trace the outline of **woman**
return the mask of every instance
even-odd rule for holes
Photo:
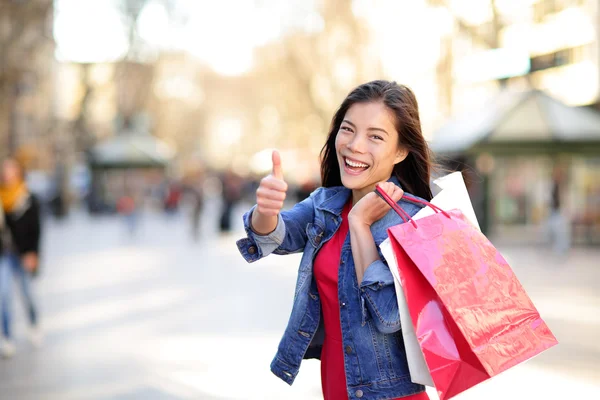
[[[40,232],[39,206],[34,196],[30,194],[24,180],[24,171],[18,162],[13,159],[8,159],[3,162],[0,184],[0,201],[5,214],[6,227],[2,240],[4,247],[3,259],[0,265],[0,301],[2,305],[2,330],[3,338],[0,350],[5,358],[14,355],[15,347],[12,341],[12,289],[13,275],[18,281],[22,290],[31,327],[31,340],[36,345],[40,344],[41,338],[38,326],[38,314],[32,295],[30,281],[31,275],[37,273]]]
[[[387,238],[387,228],[403,222],[373,191],[377,183],[412,217],[421,207],[402,199],[404,190],[427,200],[432,198],[429,183],[431,164],[429,150],[421,131],[417,102],[411,90],[394,82],[374,81],[358,87],[351,92],[334,115],[328,137],[321,154],[322,187],[316,190],[306,199],[288,211],[281,212],[287,189],[283,176],[279,153],[273,152],[273,174],[263,178],[257,192],[257,204],[243,217],[248,237],[238,241],[239,250],[248,262],[253,262],[271,253],[280,254],[303,252],[291,316],[277,353],[271,365],[272,372],[289,384],[293,383],[303,358],[320,358],[323,395],[327,400],[354,399],[428,399],[423,386],[411,383],[406,359],[392,274],[379,250],[379,244]]]

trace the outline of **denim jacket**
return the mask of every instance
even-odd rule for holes
[[[399,314],[392,275],[378,247],[380,258],[369,265],[364,274],[362,282],[358,285],[348,233],[342,248],[338,276],[338,290],[347,386],[349,399],[390,399],[422,392],[425,387],[411,383],[400,326]],[[303,252],[298,274],[292,311],[288,324],[271,367],[274,374],[291,385],[298,373],[302,359],[319,358],[324,337],[320,299],[313,273],[313,263],[316,254],[324,243],[330,240],[341,224],[342,209],[350,198],[351,190],[342,187],[318,188],[306,199],[289,210],[279,213],[277,228],[268,235],[258,235],[251,230],[250,225],[253,208],[243,216],[247,236],[236,243],[246,262],[254,262],[272,253],[280,255]],[[387,238],[387,229],[404,221],[391,209],[383,218],[372,224],[371,231],[377,247]],[[411,216],[420,210],[420,206],[402,199],[398,204]]]

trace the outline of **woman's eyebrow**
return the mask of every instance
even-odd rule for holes
[[[389,133],[385,130],[382,128],[374,127],[370,127],[366,130],[373,131],[379,131],[384,133],[389,136]],[[342,123],[346,123],[350,125],[354,128],[356,128],[356,125],[350,121],[346,119],[345,118],[342,122]]]
[[[384,133],[389,136],[389,133],[385,130],[383,128],[373,127],[369,127],[368,130],[371,131],[379,131]]]

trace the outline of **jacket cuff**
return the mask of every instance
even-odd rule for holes
[[[370,264],[366,270],[363,276],[360,286],[362,290],[367,289],[377,291],[384,287],[394,284],[393,280],[393,276],[389,268],[383,261],[379,259]]]
[[[270,254],[280,246],[284,240],[286,232],[285,224],[281,215],[279,213],[277,224],[274,231],[266,235],[261,235],[255,232],[251,228],[251,222],[252,214],[256,207],[256,205],[243,216],[244,226],[247,236],[248,237],[238,240],[236,243],[241,254],[247,262],[254,262],[261,258]]]

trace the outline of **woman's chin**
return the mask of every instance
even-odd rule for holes
[[[362,177],[353,176],[349,176],[345,174],[342,174],[341,179],[343,186],[349,189],[353,190],[357,189],[361,189],[366,186],[365,181]]]

